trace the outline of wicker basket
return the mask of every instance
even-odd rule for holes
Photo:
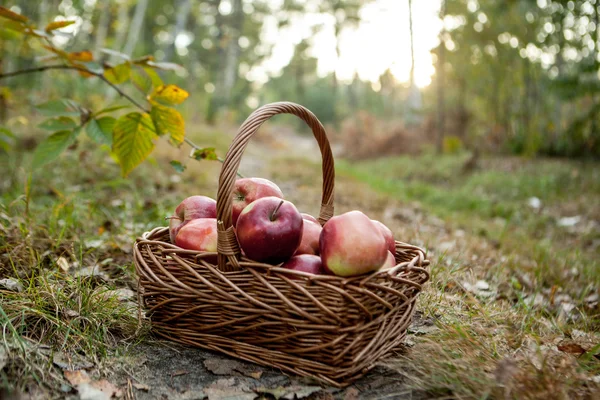
[[[154,331],[162,337],[185,344],[213,350],[259,364],[273,367],[302,376],[310,376],[337,387],[343,387],[365,374],[379,360],[389,355],[403,340],[414,313],[417,296],[429,277],[429,262],[420,248],[396,241],[396,266],[388,270],[351,278],[321,275],[317,276],[260,263],[242,257],[231,224],[232,194],[241,157],[250,138],[266,120],[277,114],[288,113],[298,116],[310,126],[321,150],[323,163],[323,195],[319,220],[323,225],[333,214],[334,165],[331,150],[322,125],[310,111],[294,103],[282,102],[267,105],[258,109],[243,123],[228,152],[220,173],[217,199],[218,241],[218,264],[214,265],[215,253],[199,252],[182,249],[170,243],[167,228],[157,228],[139,237],[134,246],[135,262],[142,303],[146,309]]]

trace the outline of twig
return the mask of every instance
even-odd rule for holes
[[[198,146],[189,139],[186,137],[185,136],[184,141],[193,148],[197,150],[203,149],[202,148]],[[224,163],[224,159],[221,158],[217,156],[217,161]],[[235,173],[241,178],[245,178],[243,177],[245,176],[238,172]]]
[[[97,77],[115,90],[123,97],[140,109],[145,112],[150,112],[147,109],[130,96],[123,91],[116,85],[105,78],[103,74],[92,71],[85,68],[75,66],[60,64],[49,65],[15,71],[13,72],[0,74],[0,79],[31,73],[42,72],[48,70],[74,70],[92,75]]]
[[[149,113],[149,110],[147,109],[133,98],[123,91],[116,85],[111,82],[101,73],[94,72],[84,68],[70,65],[60,64],[56,64],[52,65],[49,65],[15,71],[7,73],[0,73],[0,79],[17,76],[25,74],[43,72],[49,70],[74,70],[92,75],[100,79],[112,88],[122,97],[126,99],[131,103],[144,112]],[[186,143],[195,149],[202,149],[192,141],[186,137],[184,139]],[[217,156],[217,160],[222,163],[225,161],[221,158]],[[237,173],[238,177],[244,177],[238,171]]]

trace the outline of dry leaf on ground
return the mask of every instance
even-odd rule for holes
[[[226,379],[220,379],[212,383],[212,384],[203,390],[208,397],[208,400],[253,400],[259,396],[252,391],[247,385],[241,384],[236,385],[236,378],[228,378]]]

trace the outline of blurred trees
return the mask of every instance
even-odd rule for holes
[[[193,94],[194,112],[211,124],[225,116],[237,120],[261,103],[280,100],[298,101],[315,111],[324,123],[337,123],[362,111],[385,121],[393,120],[419,131],[441,150],[444,136],[460,141],[467,146],[524,154],[542,154],[568,156],[600,156],[600,51],[600,0],[443,0],[443,28],[439,35],[440,45],[432,51],[437,72],[430,87],[421,89],[422,99],[416,99],[414,79],[399,83],[388,68],[376,82],[363,81],[357,75],[350,81],[341,81],[335,71],[318,75],[318,60],[313,56],[314,39],[323,26],[312,22],[315,16],[327,16],[335,43],[336,57],[340,59],[340,39],[344,30],[352,29],[360,23],[362,6],[377,0],[253,0],[94,1],[74,0],[41,0],[36,2],[7,0],[7,7],[15,6],[34,21],[43,22],[56,13],[77,21],[55,45],[70,51],[89,49],[105,63],[114,64],[119,61],[100,48],[120,50],[135,57],[152,52],[157,61],[173,62],[182,65],[178,78]],[[260,67],[271,54],[271,44],[264,42],[264,32],[285,29],[293,19],[311,25],[311,33],[297,38],[292,56],[286,66],[267,77]],[[28,44],[10,39],[11,30],[0,26],[0,70],[11,71],[35,64],[35,49]],[[44,97],[51,82],[41,76],[33,78],[13,78],[7,86],[13,90],[20,87],[37,88]],[[89,89],[66,78],[60,87],[52,86],[51,90],[67,90],[87,94]],[[417,103],[423,121],[411,126],[404,111],[414,108]],[[0,117],[5,115],[10,91],[0,88]],[[399,23],[411,25],[410,15],[398,15]],[[389,38],[391,43],[410,38]],[[408,9],[412,1],[404,0]]]
[[[446,0],[445,32],[442,38],[442,45],[435,50],[436,56],[446,58],[443,67],[448,81],[445,86],[449,98],[446,103],[454,126],[444,127],[459,136],[492,148],[502,147],[515,153],[581,156],[600,154],[600,133],[597,128],[600,111],[598,94],[599,84],[599,63],[598,50],[600,31],[598,24],[598,0],[578,1],[540,0],[536,2],[524,0],[498,1]]]

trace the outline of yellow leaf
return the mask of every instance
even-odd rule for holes
[[[85,62],[89,62],[93,61],[93,55],[90,51],[86,50],[82,51],[76,52],[72,52],[68,53],[68,59],[74,61]]]
[[[181,104],[189,95],[189,93],[183,89],[173,84],[167,85],[162,85],[154,89],[150,96],[151,100],[160,102],[161,103],[169,105],[174,105]]]
[[[45,31],[48,32],[65,27],[73,24],[77,21],[69,20],[64,20],[60,21],[55,21],[50,23],[46,26]]]
[[[185,125],[184,120],[180,113],[173,108],[155,104],[152,107],[150,114],[158,135],[169,134],[172,141],[178,144],[183,142],[185,135]]]
[[[28,20],[28,18],[20,14],[18,14],[14,12],[7,8],[0,6],[0,17],[3,17],[17,22],[26,23]]]

